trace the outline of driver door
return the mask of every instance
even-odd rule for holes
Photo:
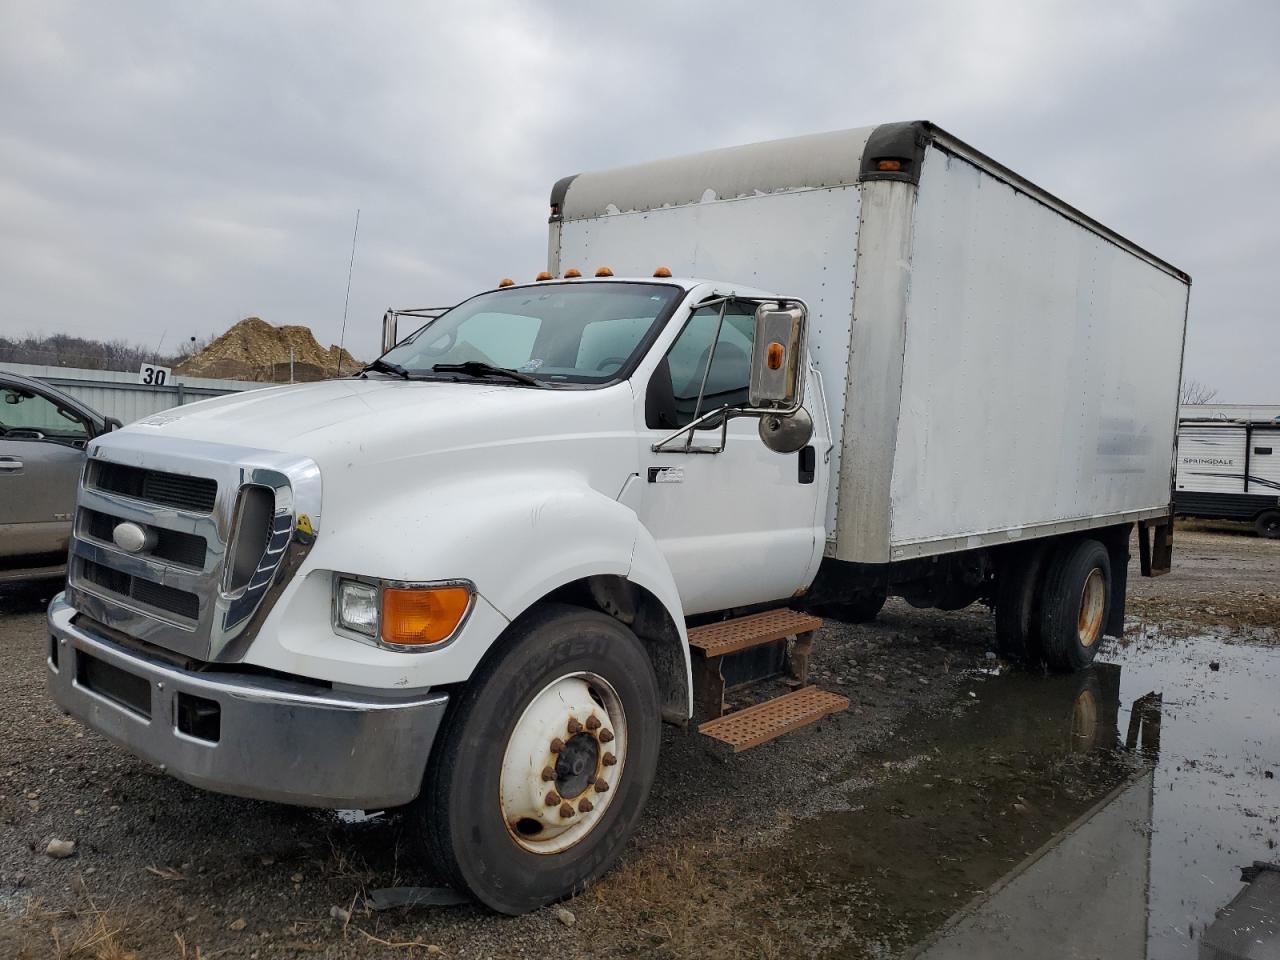
[[[75,508],[77,486],[85,458],[85,445],[90,436],[89,425],[45,395],[28,388],[0,382],[0,459],[0,557],[28,556],[66,552]]]
[[[821,484],[815,481],[813,445],[797,453],[781,454],[769,450],[759,438],[757,417],[730,419],[724,449],[718,453],[686,453],[684,436],[659,453],[651,447],[699,414],[726,405],[747,405],[756,304],[745,301],[730,301],[721,323],[719,305],[696,310],[650,378],[641,428],[641,520],[654,537],[674,575],[686,614],[714,611],[790,597],[813,579],[825,539],[817,507]],[[720,437],[720,427],[697,431],[691,446],[716,446]]]

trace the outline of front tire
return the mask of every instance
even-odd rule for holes
[[[1092,663],[1103,636],[1110,609],[1112,580],[1109,553],[1100,542],[1089,538],[1065,543],[1054,551],[1045,574],[1040,613],[1040,636],[1046,661],[1051,668],[1063,672],[1079,671]]]
[[[660,698],[653,668],[638,638],[621,623],[598,611],[553,603],[517,621],[454,701],[433,752],[421,796],[406,811],[407,826],[427,862],[439,868],[449,882],[497,912],[516,915],[576,894],[610,868],[635,829],[654,778],[660,741]]]

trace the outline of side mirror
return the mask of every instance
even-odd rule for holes
[[[749,399],[751,407],[778,411],[784,414],[793,412],[799,406],[807,316],[806,308],[797,303],[789,307],[765,302],[757,308],[755,315],[755,337],[752,351]]]
[[[112,417],[104,417],[104,428],[103,432],[109,432],[123,428],[123,423],[119,419]]]
[[[398,342],[398,316],[393,310],[389,309],[384,313],[382,324],[381,355],[386,353],[396,346]]]

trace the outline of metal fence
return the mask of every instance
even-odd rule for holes
[[[0,370],[44,381],[76,398],[101,414],[128,423],[160,411],[211,397],[276,385],[246,381],[184,377],[175,376],[172,382],[159,386],[140,383],[138,373],[0,362]]]

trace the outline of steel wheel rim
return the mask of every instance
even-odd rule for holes
[[[1077,628],[1079,641],[1084,647],[1090,647],[1098,640],[1102,630],[1102,621],[1106,603],[1106,585],[1104,576],[1100,568],[1095,567],[1086,579],[1082,589]]]
[[[514,726],[504,749],[499,789],[502,816],[510,838],[523,849],[536,854],[557,854],[586,838],[600,823],[617,793],[626,759],[627,739],[626,720],[620,697],[608,681],[593,672],[576,672],[553,680],[533,697]]]

